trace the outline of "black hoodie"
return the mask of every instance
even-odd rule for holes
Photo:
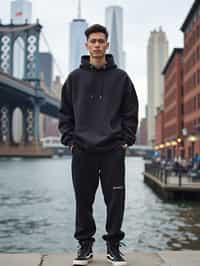
[[[89,63],[89,56],[82,56],[80,68],[70,73],[62,88],[62,94],[61,105],[59,113],[59,129],[62,135],[61,142],[65,145],[77,145],[81,148],[88,151],[102,151],[112,149],[117,145],[126,144],[131,145],[135,143],[135,138],[138,122],[138,101],[135,89],[129,77],[125,71],[118,69],[114,62],[112,55],[108,54],[106,57],[106,65],[99,69]]]

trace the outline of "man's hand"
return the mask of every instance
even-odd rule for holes
[[[72,152],[72,151],[74,147],[74,145],[72,144],[68,146],[70,147],[69,148],[71,152]]]
[[[128,146],[127,144],[126,144],[122,144],[124,145],[120,145],[126,150]]]

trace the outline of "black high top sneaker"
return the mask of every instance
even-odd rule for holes
[[[107,241],[107,260],[115,266],[123,266],[128,265],[124,258],[121,256],[125,256],[120,252],[119,248],[122,244],[125,245],[124,243],[118,241],[112,242],[114,241]]]
[[[95,241],[91,240],[82,240],[78,242],[80,243],[79,244],[78,249],[77,256],[73,261],[73,265],[88,265],[88,263],[92,261],[93,257],[93,253],[92,249],[93,243]]]

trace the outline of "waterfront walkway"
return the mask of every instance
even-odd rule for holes
[[[157,177],[147,172],[144,172],[143,174],[150,179],[155,182],[160,186],[163,188],[175,189],[180,190],[185,190],[196,191],[196,190],[200,191],[200,180],[194,181],[192,181],[192,179],[190,177],[184,176],[181,177],[181,184],[179,184],[179,177],[175,176],[168,176],[167,179],[167,183],[164,182],[164,180],[161,180]]]
[[[136,251],[126,254],[127,261],[129,266],[200,266],[200,251],[191,251],[164,251],[155,253],[139,252]],[[44,255],[40,254],[31,253],[27,254],[0,254],[0,265],[5,266],[64,266],[68,266],[72,265],[72,261],[74,257],[74,254],[69,254],[65,253]],[[94,254],[94,261],[88,265],[93,266],[107,266],[111,264],[107,262],[106,263],[105,254]]]
[[[178,177],[173,176],[175,177],[168,176],[167,178],[167,182],[162,179],[158,178],[157,176],[147,172],[144,172],[144,182],[153,189],[153,191],[157,194],[162,198],[166,200],[196,200],[200,201],[200,182],[191,182],[191,178],[183,177],[181,177],[181,181]]]

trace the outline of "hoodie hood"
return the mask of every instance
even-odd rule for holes
[[[113,54],[106,54],[106,61],[107,63],[101,68],[96,68],[94,65],[90,64],[90,56],[88,55],[83,55],[81,58],[81,63],[80,68],[86,69],[89,70],[94,70],[98,71],[107,70],[115,68],[117,68],[117,66],[114,61],[114,59],[112,55]]]

